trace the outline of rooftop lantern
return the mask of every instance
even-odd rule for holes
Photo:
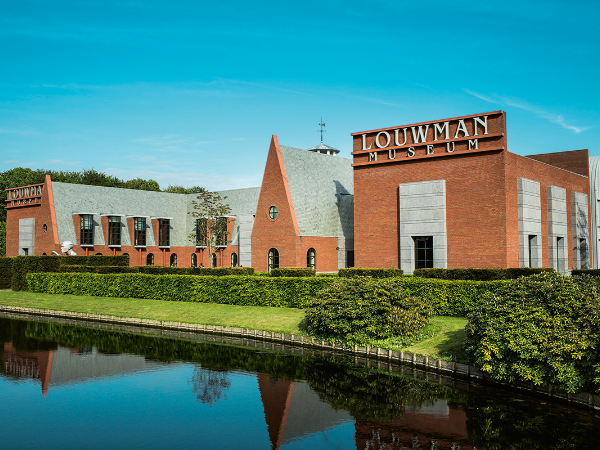
[[[317,145],[308,149],[308,151],[330,155],[336,155],[341,151],[323,143],[323,132],[327,131],[323,129],[325,126],[325,122],[324,124],[321,117],[321,123],[318,125],[320,126],[321,140],[320,144]]]

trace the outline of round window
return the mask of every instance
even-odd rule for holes
[[[269,217],[272,219],[276,219],[277,215],[278,215],[278,211],[276,207],[275,206],[271,206],[269,209]]]

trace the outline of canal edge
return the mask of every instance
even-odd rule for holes
[[[402,351],[376,347],[356,345],[349,348],[342,344],[322,340],[312,337],[245,328],[148,319],[135,318],[24,307],[0,305],[0,311],[33,315],[57,317],[71,319],[132,325],[180,331],[208,333],[261,340],[350,354],[354,355],[356,363],[372,358],[391,363],[406,365],[459,379],[486,383],[523,392],[527,391],[531,393],[564,401],[574,405],[587,407],[591,409],[600,410],[600,395],[586,392],[571,394],[550,384],[546,386],[536,386],[531,382],[516,382],[510,383],[496,381],[473,366]]]

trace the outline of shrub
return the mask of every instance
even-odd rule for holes
[[[13,257],[0,257],[0,289],[11,289],[11,284],[13,269]]]
[[[129,266],[129,256],[125,255],[91,255],[87,256],[83,255],[77,255],[75,256],[59,256],[61,265],[70,265],[93,266]]]
[[[600,269],[593,269],[581,270],[573,269],[571,275],[573,276],[584,275],[588,275],[596,277],[600,277]]]
[[[31,273],[26,276],[32,292],[128,298],[142,298],[175,301],[217,303],[247,306],[264,306],[304,308],[319,290],[331,283],[331,279],[312,277],[284,277],[224,276],[220,277],[179,275],[164,275],[160,276],[137,273],[109,274],[85,273]]]
[[[339,269],[338,273],[339,277],[361,277],[384,278],[401,277],[403,274],[403,270],[399,269],[391,268],[386,269],[384,268],[346,268],[344,269]]]
[[[336,280],[333,283],[319,292],[307,307],[305,325],[310,333],[336,340],[360,342],[372,338],[387,338],[395,333],[414,334],[425,326],[432,311],[428,305],[420,299],[408,295],[393,282],[385,280],[359,279]]]
[[[189,267],[152,266],[137,266],[140,273],[156,275],[163,275],[167,274],[178,275],[190,275],[213,276],[240,275],[250,275],[254,274],[254,268],[250,267],[231,267],[211,268]]]
[[[311,268],[293,267],[287,268],[275,268],[270,271],[269,276],[274,277],[314,277],[316,274],[316,270]]]
[[[554,269],[548,268],[512,268],[502,269],[498,268],[486,269],[477,269],[473,268],[461,269],[450,269],[431,268],[427,269],[417,269],[413,271],[413,276],[424,278],[433,278],[451,280],[463,280],[486,281],[510,279],[514,279],[523,276],[529,276],[537,273],[548,272],[554,272]]]
[[[597,352],[600,347],[600,296],[599,281],[591,277],[564,277],[556,273],[543,273],[514,280],[499,288],[495,294],[484,295],[480,305],[468,316],[466,351],[472,363],[497,380],[532,382],[536,385],[552,383],[570,392],[575,392],[593,383],[600,392],[600,359]]]
[[[11,282],[11,289],[14,291],[28,290],[26,275],[31,272],[54,272],[58,271],[60,266],[62,257],[56,256],[17,256],[12,258],[13,262],[13,270]]]

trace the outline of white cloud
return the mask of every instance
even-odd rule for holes
[[[528,103],[522,99],[500,96],[495,94],[489,95],[485,95],[465,88],[464,91],[470,95],[487,102],[504,106],[509,106],[525,110],[560,126],[564,128],[572,131],[578,134],[591,128],[592,127],[583,127],[572,125],[567,123],[562,115],[551,113]]]

